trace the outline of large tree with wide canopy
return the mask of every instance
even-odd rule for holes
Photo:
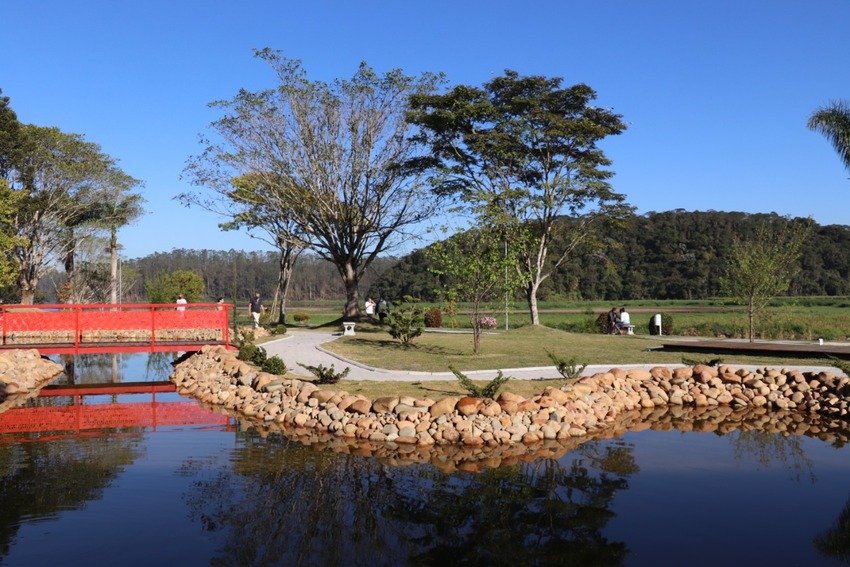
[[[605,167],[611,163],[597,144],[605,138],[622,132],[627,128],[620,116],[609,109],[593,106],[596,92],[584,83],[562,88],[562,79],[520,75],[508,69],[504,76],[496,77],[479,88],[460,85],[441,95],[420,94],[413,97],[409,119],[421,128],[422,138],[432,148],[435,173],[433,181],[438,194],[456,196],[461,204],[477,217],[479,226],[504,227],[506,234],[511,233],[520,258],[517,265],[533,324],[539,324],[537,294],[541,284],[580,246],[587,245],[600,234],[596,229],[606,221],[621,218],[631,212],[624,196],[614,191],[607,180],[614,174]],[[553,249],[553,242],[563,242],[561,249]]]
[[[233,204],[233,219],[243,218],[246,203],[263,207],[264,215],[284,217],[297,227],[297,239],[335,266],[345,284],[348,316],[359,316],[359,280],[376,257],[403,242],[415,227],[432,216],[436,206],[413,169],[405,166],[421,158],[421,147],[414,139],[405,116],[410,95],[432,93],[440,79],[436,75],[407,76],[397,69],[380,76],[364,63],[350,80],[310,81],[300,61],[284,57],[279,52],[263,49],[254,54],[269,64],[276,75],[277,87],[257,92],[241,91],[232,99],[210,104],[225,115],[211,124],[216,139],[202,141],[207,145],[203,153],[190,161],[187,170],[197,184],[207,187]],[[198,195],[181,195],[184,202],[198,202]],[[233,180],[251,180],[250,188]]]

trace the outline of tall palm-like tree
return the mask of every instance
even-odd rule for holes
[[[837,151],[845,167],[850,171],[850,102],[843,100],[832,101],[827,105],[814,111],[807,122],[809,128],[824,135]]]

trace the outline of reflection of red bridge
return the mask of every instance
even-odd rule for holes
[[[208,344],[231,345],[228,326],[230,305],[206,304],[188,304],[179,308],[174,304],[39,304],[35,305],[0,305],[0,348],[36,348],[43,354],[137,352],[188,351],[197,350]]]
[[[156,392],[175,392],[175,385],[170,382],[137,382],[132,383],[71,386],[49,386],[41,390],[39,396],[74,396],[74,405],[14,408],[0,414],[0,433],[47,432],[77,433],[88,430],[136,427],[148,427],[154,430],[158,427],[185,425],[229,425],[229,416],[215,413],[201,406],[196,401],[156,402]],[[148,393],[152,396],[151,402],[95,404],[82,405],[82,397],[88,395],[112,395]]]

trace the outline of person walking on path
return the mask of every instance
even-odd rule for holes
[[[254,327],[255,329],[259,328],[260,324],[260,318],[266,309],[262,303],[261,298],[259,292],[255,292],[253,297],[250,301],[249,308],[249,312],[254,322]]]

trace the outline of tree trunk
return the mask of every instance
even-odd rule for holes
[[[361,317],[361,312],[359,302],[359,278],[354,266],[350,264],[345,264],[340,270],[345,288],[346,294],[346,303],[344,307],[343,316],[346,319],[357,319]]]
[[[755,330],[754,319],[755,312],[754,299],[751,297],[748,302],[748,309],[749,331],[749,342],[754,342],[754,334]]]
[[[534,281],[534,282],[527,284],[524,289],[532,325],[539,325],[540,323],[538,307],[537,294],[540,285],[538,281]]]
[[[18,286],[21,293],[21,304],[28,305],[34,304],[35,293],[38,280],[34,278],[30,279],[27,274],[30,270],[22,269],[18,279]]]
[[[111,226],[110,247],[110,274],[111,278],[110,301],[113,305],[118,303],[118,279],[117,268],[118,264],[117,243],[117,231],[115,226]]]
[[[277,292],[280,298],[280,306],[278,323],[285,326],[287,296],[291,281],[295,260],[291,251],[281,251],[279,262],[279,271],[278,288]]]

